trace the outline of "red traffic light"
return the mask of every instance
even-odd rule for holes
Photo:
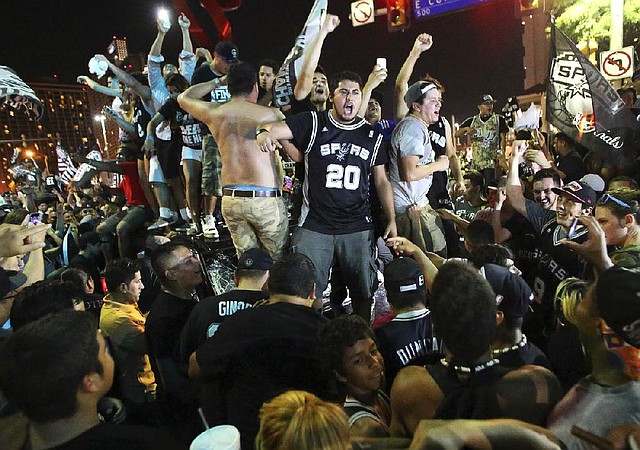
[[[409,28],[410,24],[410,5],[408,0],[387,0],[387,17],[388,31],[392,32],[397,31],[403,31]]]

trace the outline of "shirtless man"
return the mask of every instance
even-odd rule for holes
[[[283,120],[283,116],[278,109],[257,105],[258,89],[255,69],[249,63],[240,63],[231,67],[228,74],[228,89],[233,99],[223,105],[202,101],[201,97],[215,88],[216,80],[194,85],[178,97],[179,105],[196,118],[206,123],[219,147],[222,159],[222,170],[221,174],[223,190],[222,211],[238,255],[251,248],[262,246],[274,260],[281,257],[288,234],[286,210],[280,191],[277,157],[274,153],[260,152],[254,135],[258,124]]]

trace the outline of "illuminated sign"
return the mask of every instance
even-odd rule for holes
[[[453,12],[493,2],[497,0],[413,0],[414,17],[417,19],[422,19]]]

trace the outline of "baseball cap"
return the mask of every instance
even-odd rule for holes
[[[411,109],[413,102],[414,102],[427,92],[432,89],[436,89],[437,87],[434,83],[423,81],[418,81],[410,86],[404,96],[404,100],[408,108]]]
[[[17,271],[11,271],[0,268],[0,299],[4,297],[11,292],[15,290],[21,286],[27,281],[27,277],[24,273]]]
[[[603,192],[605,189],[605,184],[604,180],[600,176],[596,174],[588,173],[582,177],[579,181],[583,182],[590,186],[594,191],[599,192]]]
[[[382,106],[384,101],[384,95],[382,91],[377,89],[375,89],[371,92],[370,99],[377,101],[380,106]]]
[[[596,284],[595,290],[597,307],[600,315],[611,329],[619,336],[632,346],[640,348],[640,273],[634,270],[618,267],[612,267],[601,274]]]
[[[496,100],[489,94],[485,94],[480,97],[480,102],[479,100],[478,104],[491,103],[496,103]]]
[[[553,187],[552,191],[559,195],[570,198],[577,202],[584,204],[586,206],[594,206],[596,201],[596,194],[593,188],[583,181],[573,181],[562,187]]]
[[[238,57],[239,53],[238,49],[236,45],[229,41],[221,41],[216,44],[214,51],[223,58],[226,62],[230,64],[234,64],[238,62]]]
[[[273,265],[273,259],[263,250],[259,248],[253,248],[244,252],[240,257],[238,261],[237,270],[270,270]]]
[[[418,294],[424,297],[426,294],[426,287],[424,275],[421,269],[413,259],[406,257],[403,257],[392,260],[385,268],[384,273],[384,285],[388,294]]]
[[[523,278],[508,268],[494,264],[486,264],[481,268],[480,272],[490,284],[496,296],[497,305],[497,309],[503,312],[507,320],[512,319],[523,318],[534,299],[533,293]]]

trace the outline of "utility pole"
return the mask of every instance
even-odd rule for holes
[[[624,13],[623,15],[624,0],[611,0],[611,7],[610,5],[611,13],[610,36],[610,50],[615,50],[623,48],[623,33]],[[621,88],[623,80],[612,80],[611,83],[615,89]]]

